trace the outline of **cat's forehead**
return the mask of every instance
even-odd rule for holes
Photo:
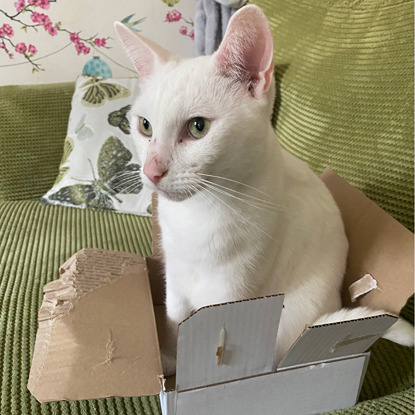
[[[167,115],[175,113],[183,113],[184,117],[191,115],[195,116],[202,112],[217,110],[222,98],[227,99],[226,80],[222,79],[215,71],[211,57],[207,56],[168,62],[157,69],[149,81],[143,85],[142,94],[139,107],[144,108],[154,116],[155,112],[158,116],[161,110]]]
[[[166,102],[178,104],[182,104],[190,99],[198,98],[202,99],[207,88],[211,74],[210,61],[209,57],[200,57],[202,58],[185,59],[178,61],[171,61],[161,67],[159,73],[154,79],[155,99],[159,102]]]

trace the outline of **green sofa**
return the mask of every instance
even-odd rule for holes
[[[268,16],[275,38],[277,95],[273,120],[281,142],[287,149],[308,162],[318,173],[328,164],[406,226],[413,231],[413,1],[333,1],[259,0],[254,2],[262,7]],[[40,404],[28,393],[27,384],[37,327],[37,313],[42,300],[44,284],[58,277],[58,267],[76,251],[86,246],[149,254],[151,245],[151,222],[149,218],[105,211],[41,205],[38,200],[54,183],[61,158],[74,84],[33,85],[0,87],[0,415],[63,414],[161,414],[158,397],[133,397]],[[413,350],[382,340],[375,343],[358,405],[352,408],[334,412],[340,414],[412,414],[414,409],[414,368]],[[413,296],[401,313],[413,323]]]

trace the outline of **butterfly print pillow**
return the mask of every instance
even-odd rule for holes
[[[54,186],[40,199],[43,204],[56,204],[81,208],[102,209],[142,215],[151,215],[151,193],[143,188],[139,174],[140,165],[130,133],[130,115],[131,105],[138,90],[136,78],[118,79],[108,79],[83,75],[77,79],[68,126],[67,135],[64,142],[62,159]]]

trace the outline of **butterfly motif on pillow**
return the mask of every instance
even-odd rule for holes
[[[75,133],[77,137],[79,140],[83,140],[88,139],[94,136],[94,132],[91,126],[87,125],[85,121],[86,116],[85,112],[81,117],[75,129]]]
[[[108,100],[113,100],[130,96],[130,90],[123,86],[103,78],[93,76],[80,86],[81,89],[86,89],[83,95],[81,101],[84,106],[97,107],[102,106]]]
[[[55,181],[54,186],[58,184],[63,178],[67,173],[70,168],[69,167],[64,165],[67,163],[68,159],[74,148],[74,142],[72,138],[68,136],[65,138],[64,145],[64,149],[59,169],[59,173]]]
[[[103,145],[99,154],[97,165],[98,177],[95,176],[94,170],[91,162],[89,159],[93,175],[93,180],[86,184],[76,184],[64,187],[55,193],[49,196],[49,200],[60,201],[75,206],[95,208],[100,209],[115,210],[114,201],[123,202],[116,196],[120,194],[138,194],[143,187],[139,174],[140,165],[131,163],[132,154],[118,138],[112,136],[107,139]]]
[[[121,109],[111,112],[108,116],[108,123],[113,126],[116,127],[120,128],[121,131],[125,134],[130,134],[130,125],[129,121],[127,117],[127,114],[131,108],[131,104],[126,106],[121,108]]]

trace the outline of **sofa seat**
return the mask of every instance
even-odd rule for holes
[[[157,415],[161,414],[158,397],[117,398],[70,402],[39,404],[27,389],[27,385],[37,328],[37,313],[43,297],[42,286],[58,277],[58,267],[80,248],[89,247],[123,251],[149,255],[151,251],[151,218],[105,211],[41,205],[38,200],[2,201],[0,208],[0,379],[1,392],[0,415],[57,414],[85,415],[94,414],[134,414]],[[347,410],[333,412],[344,414],[374,414],[389,413],[390,408],[394,408],[397,414],[413,414],[413,349],[402,347],[383,339],[375,344],[360,398],[362,402],[355,407]],[[407,316],[413,315],[413,299],[404,310]]]
[[[84,247],[91,247],[137,253],[148,256],[151,251],[151,218],[104,211],[41,205],[38,200],[0,202],[0,399],[0,415],[60,414],[144,414],[148,415],[161,413],[158,397],[104,399],[78,402],[63,402],[40,405],[27,389],[27,384],[37,330],[37,314],[43,298],[43,285],[59,277],[58,267],[74,253]]]

